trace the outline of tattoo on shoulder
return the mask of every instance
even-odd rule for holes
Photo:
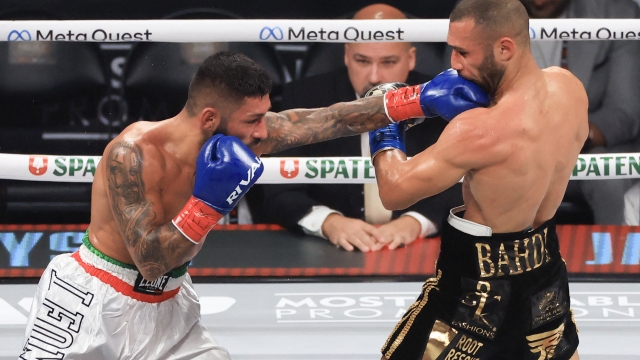
[[[109,152],[106,165],[108,169],[107,173],[110,199],[115,218],[123,232],[124,238],[133,248],[144,234],[138,234],[136,229],[140,228],[140,222],[151,222],[155,217],[150,205],[145,196],[145,186],[142,177],[142,151],[137,145],[127,142],[120,142],[113,145]]]
[[[162,252],[159,237],[179,235],[177,229],[171,226],[162,226],[154,229],[150,226],[156,219],[156,214],[150,201],[146,198],[145,189],[145,184],[142,177],[143,155],[140,147],[130,142],[123,141],[112,145],[106,160],[108,187],[111,206],[115,219],[118,224],[125,242],[129,247],[134,248],[141,267],[161,275],[170,269],[170,264]],[[175,232],[170,235],[166,232]]]

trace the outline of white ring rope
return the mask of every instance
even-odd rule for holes
[[[396,41],[423,42],[446,42],[449,19],[364,20],[288,20],[284,19],[172,20],[89,20],[45,21],[0,21],[0,41],[67,41],[124,42],[148,41],[153,42],[302,42],[373,42]],[[531,19],[530,24],[530,37],[535,40],[607,40],[640,39],[640,19]]]
[[[375,183],[375,172],[369,157],[310,157],[308,158],[262,158],[266,170],[257,182],[263,184],[295,184],[299,183],[344,184]],[[59,182],[92,182],[95,171],[101,156],[41,155],[0,154],[0,179]],[[600,180],[609,179],[640,178],[640,153],[610,153],[612,154],[579,155],[571,180]]]
[[[369,20],[283,20],[279,19],[263,20],[191,20],[89,20],[53,21],[0,21],[0,41],[84,41],[107,42],[260,42],[382,42],[387,41],[442,42],[446,41],[449,20],[445,19]],[[263,158],[266,170],[257,183],[269,184],[290,183],[375,183],[375,174],[369,158],[357,157],[312,158]],[[34,155],[0,154],[0,179],[63,182],[92,182],[95,170],[101,156]],[[640,39],[640,19],[531,19],[530,24],[530,37],[535,40],[607,40]],[[617,154],[580,155],[571,178],[575,180],[589,180],[640,177],[640,153],[621,153]]]

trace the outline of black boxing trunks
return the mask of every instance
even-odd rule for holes
[[[520,232],[493,234],[490,228],[461,218],[455,214],[464,208],[455,208],[443,225],[441,233],[441,249],[436,268],[436,275],[425,282],[422,292],[414,304],[409,307],[381,350],[387,359],[460,360],[517,359],[524,360],[569,359],[577,349],[578,343],[577,329],[571,312],[566,267],[560,254],[554,219],[549,220],[536,229],[529,229]]]

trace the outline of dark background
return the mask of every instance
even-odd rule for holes
[[[257,1],[247,0],[201,1],[195,0],[167,1],[149,1],[113,0],[108,1],[94,0],[53,0],[49,1],[19,0],[3,0],[0,13],[30,10],[49,11],[59,14],[61,19],[159,19],[178,11],[196,8],[214,8],[226,11],[248,19],[268,18],[277,19],[329,19],[339,17],[357,10],[369,4],[384,3],[394,6],[419,18],[447,18],[454,5],[454,0],[393,1],[333,0],[309,1],[283,0],[278,1],[274,0]]]
[[[18,70],[24,78],[17,78],[10,63],[0,79],[5,85],[0,95],[0,153],[68,155],[100,155],[109,140],[129,124],[139,119],[159,120],[173,116],[180,110],[186,99],[186,88],[169,89],[155,97],[156,86],[137,88],[128,85],[128,65],[133,67],[131,59],[141,58],[134,53],[149,44],[117,43],[125,47],[115,48],[110,44],[92,43],[83,56],[96,57],[102,63],[89,68],[90,61],[77,61],[71,67],[86,65],[85,72],[97,76],[103,73],[100,85],[71,90],[69,86],[60,86],[54,78],[49,89],[37,89],[38,84],[53,76],[50,72],[63,73],[70,67],[56,66],[54,70],[42,73],[43,66],[32,66],[36,71],[29,70],[27,65]],[[0,20],[51,19],[72,20],[95,19],[156,19],[194,16],[185,13],[206,13],[213,11],[222,17],[233,18],[330,19],[350,16],[364,6],[375,3],[388,3],[416,18],[447,18],[454,5],[453,0],[439,1],[251,1],[245,0],[223,1],[133,1],[113,0],[109,1],[81,0],[26,1],[8,0],[0,4]],[[8,224],[15,223],[89,223],[91,184],[46,183],[0,180],[0,223]],[[311,44],[286,44],[260,43],[261,47],[269,47],[282,69],[281,80],[276,80],[271,96],[274,110],[278,110],[279,94],[284,83],[298,78]],[[84,44],[55,42],[57,53],[73,52]],[[0,55],[0,72],[12,53],[10,48]],[[175,53],[171,44],[165,44],[164,54]],[[4,42],[0,46],[17,45]],[[69,94],[64,94],[64,88],[69,89]],[[151,100],[140,98],[149,95]],[[143,63],[139,67],[149,67]]]
[[[155,121],[171,117],[178,113],[186,100],[186,86],[196,66],[183,70],[184,85],[171,87],[167,78],[176,71],[161,72],[166,59],[179,51],[176,44],[159,43],[163,48],[155,53],[158,57],[149,62],[143,62],[150,55],[143,51],[158,43],[41,43],[55,48],[54,54],[72,56],[71,66],[54,66],[50,72],[42,69],[47,67],[9,64],[11,45],[32,45],[1,42],[0,47],[0,153],[66,155],[100,155],[109,141],[127,125],[140,119]],[[189,0],[179,1],[83,0],[5,0],[0,3],[0,20],[52,19],[71,20],[96,19],[125,19],[200,18],[237,18],[324,19],[347,18],[364,6],[375,3],[387,3],[416,18],[448,18],[456,0],[394,1],[303,1],[281,0],[252,1],[244,0],[207,1]],[[91,184],[48,183],[0,180],[0,223],[8,224],[59,223],[89,223]],[[257,61],[264,59],[275,65],[270,73],[275,80],[271,96],[274,112],[279,110],[279,97],[285,83],[303,76],[305,65],[312,56],[315,44],[303,43],[245,43],[258,52],[248,56]],[[592,223],[591,212],[580,197],[561,204],[559,223]],[[141,87],[132,83],[130,73],[136,69],[150,69],[152,64],[159,64],[154,80]],[[57,78],[64,78],[66,72],[86,72],[90,79],[76,82],[75,86],[61,86]],[[83,46],[82,58],[72,53]],[[39,83],[51,83],[49,88],[38,89]],[[261,201],[259,195],[248,199],[257,204]],[[260,214],[254,214],[254,220],[261,223]],[[438,45],[444,52],[444,43]]]

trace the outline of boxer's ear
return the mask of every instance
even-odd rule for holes
[[[200,128],[205,131],[212,132],[213,134],[218,127],[220,123],[220,111],[215,108],[211,107],[205,107],[200,113],[198,117]]]
[[[516,45],[513,39],[509,37],[503,37],[498,40],[498,53],[496,54],[496,58],[498,61],[507,62],[511,60],[515,54],[516,49]]]
[[[408,49],[409,63],[409,71],[414,70],[416,63],[416,49],[415,47],[410,45],[410,48]]]

